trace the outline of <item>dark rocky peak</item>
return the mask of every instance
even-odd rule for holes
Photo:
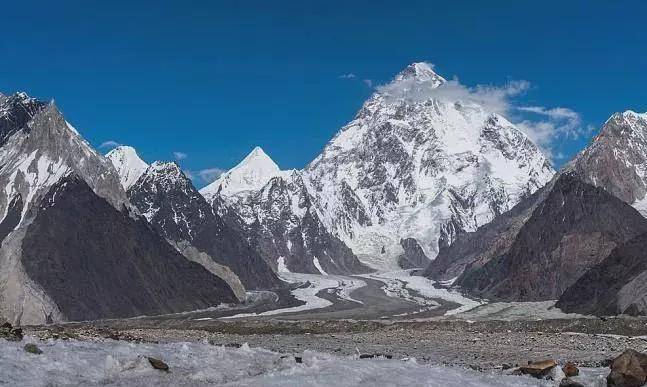
[[[29,130],[27,124],[34,116],[37,113],[44,108],[47,104],[29,96],[25,92],[21,92],[8,96],[0,95],[0,146],[3,146],[11,135],[22,129]]]

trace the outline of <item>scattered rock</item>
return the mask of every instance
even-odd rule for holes
[[[566,376],[567,377],[571,377],[579,375],[579,369],[574,363],[570,362],[566,362],[566,363],[562,368],[563,371]]]
[[[228,343],[224,345],[226,348],[241,348],[242,345],[239,343]]]
[[[39,347],[32,343],[29,343],[24,346],[24,350],[29,353],[36,354],[41,354],[43,353],[41,349]]]
[[[302,361],[302,357],[295,356],[294,359],[297,364],[302,364],[303,360]]]
[[[557,366],[557,362],[554,360],[544,360],[540,361],[534,362],[529,362],[528,365],[520,367],[519,370],[521,374],[525,374],[533,376],[537,378],[544,378],[550,374],[552,369]]]
[[[23,338],[23,333],[21,328],[14,328],[10,323],[6,322],[0,327],[0,338],[3,338],[9,341],[21,341]]]
[[[147,357],[148,360],[152,367],[159,370],[165,371],[169,372],[169,367],[166,363],[161,360],[151,357]]]
[[[629,349],[624,351],[621,355],[614,359],[611,365],[611,371],[607,378],[607,385],[617,387],[636,387],[644,385],[647,379],[647,355],[631,349]]]
[[[569,378],[565,378],[560,382],[559,387],[585,387],[583,384],[573,380]]]
[[[377,354],[360,354],[359,358],[362,359],[370,359],[378,357],[383,357],[387,359],[392,359],[392,355],[376,353]]]

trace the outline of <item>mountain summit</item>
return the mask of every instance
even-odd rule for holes
[[[475,102],[439,98],[428,91],[440,86],[445,80],[426,63],[414,63],[398,74],[391,83],[381,88],[365,102],[353,120],[341,129],[317,158],[306,167],[304,175],[315,205],[326,227],[348,245],[367,264],[378,269],[395,269],[399,260],[408,261],[407,257],[399,258],[406,250],[401,246],[408,238],[413,238],[428,258],[433,259],[441,246],[450,244],[460,232],[474,230],[512,207],[520,200],[544,185],[554,173],[547,159],[528,137],[502,116],[489,111]],[[412,246],[413,241],[408,239],[407,246]]]
[[[273,177],[280,175],[281,171],[277,164],[264,152],[262,148],[257,146],[236,166],[223,174],[216,180],[199,191],[209,201],[218,193],[225,195],[233,195],[241,192],[259,190]]]

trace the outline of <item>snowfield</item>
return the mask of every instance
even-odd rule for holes
[[[237,349],[211,345],[206,342],[198,343],[187,343],[137,344],[129,342],[109,340],[101,341],[57,340],[39,341],[33,337],[27,337],[21,342],[2,342],[3,349],[0,353],[0,384],[15,386],[105,385],[114,386],[200,386],[207,385],[240,386],[441,386],[553,386],[555,382],[535,380],[527,377],[482,373],[464,369],[420,364],[414,359],[360,359],[356,357],[336,357],[331,355],[306,351],[302,355],[302,364],[297,364],[294,357],[244,345]],[[604,369],[586,370],[587,385],[602,386]],[[146,356],[161,359],[170,366],[169,372],[152,369]],[[44,352],[39,355],[27,353],[22,347],[28,342],[36,343]]]

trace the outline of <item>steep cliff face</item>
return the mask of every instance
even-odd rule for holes
[[[565,290],[590,269],[605,259],[615,247],[647,231],[647,220],[625,203],[600,188],[594,187],[569,174],[562,174],[555,182],[543,200],[535,206],[532,214],[520,229],[509,248],[501,255],[495,256],[478,268],[468,266],[454,284],[469,289],[472,293],[488,298],[522,301],[550,300],[559,298]]]
[[[416,240],[426,256],[432,259],[437,255],[439,247],[450,245],[461,232],[475,230],[511,208],[522,199],[544,185],[555,173],[544,155],[524,134],[502,116],[488,111],[482,106],[472,101],[455,100],[436,90],[443,90],[446,81],[424,63],[415,63],[396,76],[391,84],[379,89],[363,106],[352,121],[340,130],[323,151],[304,171],[304,179],[324,225],[353,250],[363,262],[375,268],[392,269],[397,267],[398,257],[404,252],[399,240],[411,238]]]
[[[205,308],[224,303],[238,302],[233,292],[225,282],[197,264],[189,261],[153,231],[143,218],[133,220],[128,213],[118,211],[103,199],[97,196],[84,181],[75,174],[70,174],[54,185],[43,199],[37,215],[27,229],[23,240],[21,261],[26,273],[53,301],[62,315],[68,320],[88,320],[180,312]]]
[[[154,162],[127,191],[130,201],[144,216],[162,236],[171,241],[188,257],[203,264],[228,281],[234,288],[236,282],[241,282],[248,289],[268,289],[281,286],[281,282],[274,273],[272,269],[250,245],[243,234],[228,225],[224,221],[207,202],[175,163]]]
[[[83,288],[71,271],[69,279],[58,277],[61,293],[53,292],[44,269],[50,260],[61,262],[62,257],[49,256],[44,252],[52,250],[52,254],[71,254],[71,250],[57,250],[57,238],[75,238],[68,231],[79,229],[63,227],[66,219],[56,218],[62,225],[46,222],[51,228],[41,242],[37,241],[39,232],[45,232],[41,225],[49,218],[42,213],[46,209],[55,215],[59,204],[57,195],[75,180],[87,186],[84,203],[92,204],[98,201],[108,205],[113,217],[135,222],[134,216],[129,216],[129,204],[118,175],[109,161],[95,151],[64,118],[54,103],[42,103],[21,92],[12,96],[0,98],[0,186],[4,187],[0,192],[0,231],[2,238],[0,250],[0,314],[13,323],[43,323],[49,319],[56,321],[95,316],[82,306],[81,302],[62,305],[59,294],[69,294]],[[114,244],[133,244],[133,238],[124,236],[110,223],[102,223],[102,229],[95,234],[84,233],[85,238],[73,240],[78,248],[89,248],[110,236]],[[122,259],[134,264],[145,257],[145,250],[150,247],[144,243],[146,236],[141,236],[140,245],[135,244]],[[88,260],[79,263],[87,273],[100,272],[109,280],[118,281],[113,273],[102,271],[99,261]],[[201,298],[215,303],[228,302],[230,291],[226,285]],[[172,282],[159,278],[161,286],[176,288],[177,283],[186,280],[181,275]],[[178,302],[171,305],[172,310],[184,310],[197,306],[189,301],[183,306]],[[169,308],[157,308],[160,304],[153,303],[150,313],[165,313]],[[112,307],[97,312],[103,317],[111,317],[110,313],[118,311]],[[126,297],[127,287],[120,291],[115,288],[114,298]],[[202,273],[204,269],[192,267],[185,270],[184,274],[197,270]],[[180,293],[176,297],[186,301],[190,296]],[[40,264],[26,267],[36,259]],[[141,229],[145,233],[154,232],[149,229]],[[24,254],[34,253],[34,248],[38,256]]]
[[[630,111],[622,113],[616,113],[609,118],[591,144],[564,168],[573,172],[589,183],[604,189],[620,199],[633,206],[644,215],[647,215],[647,113],[641,114]]]

